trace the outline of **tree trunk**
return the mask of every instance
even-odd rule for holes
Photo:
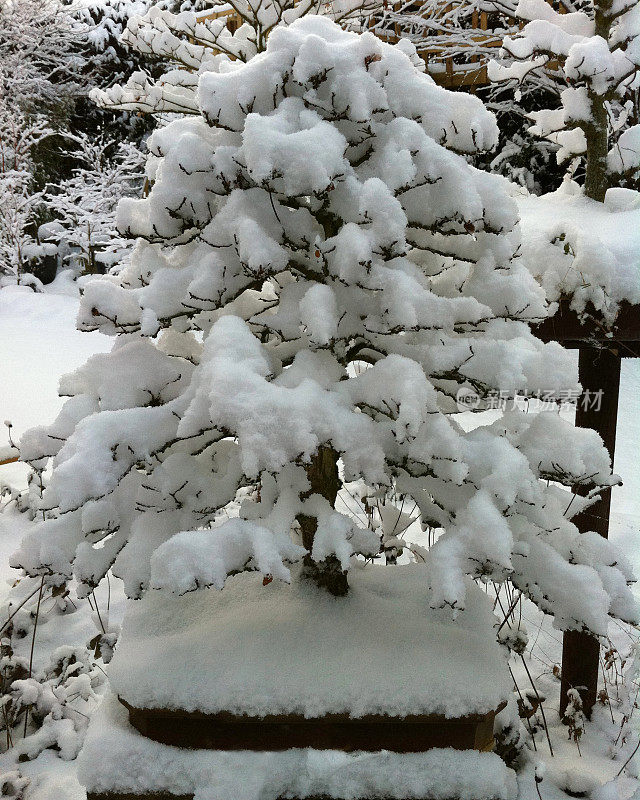
[[[585,129],[585,133],[587,141],[587,153],[585,187],[586,196],[599,202],[604,202],[606,192],[609,187],[609,177],[607,167],[608,139],[608,121],[606,109],[602,96],[590,93],[592,121]]]
[[[315,534],[317,529],[317,519],[311,516],[301,515],[297,518],[301,528],[303,545],[309,552],[305,557],[303,563],[303,576],[312,580],[319,586],[336,596],[342,596],[348,593],[347,573],[342,568],[337,556],[333,555],[320,562],[316,562],[311,556]],[[325,498],[333,508],[341,483],[338,472],[338,453],[329,446],[321,446],[312,459],[306,470],[311,489],[302,496],[304,500],[312,494],[318,494]]]
[[[589,90],[589,97],[592,119],[589,125],[585,126],[584,130],[587,141],[585,192],[586,196],[599,202],[603,202],[609,185],[609,177],[607,167],[608,139],[608,118],[604,97]],[[601,37],[608,43],[611,30],[612,20],[610,14],[612,6],[612,0],[594,0],[594,15],[595,35]]]

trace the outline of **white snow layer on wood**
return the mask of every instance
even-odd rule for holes
[[[427,798],[431,800],[512,800],[516,795],[516,778],[496,754],[447,749],[433,749],[423,753],[398,754],[386,751],[370,753],[347,753],[332,750],[294,749],[278,752],[188,750],[167,746],[144,738],[129,725],[124,708],[112,694],[106,698],[92,719],[79,761],[79,779],[90,791],[132,793],[168,791],[177,794],[194,794],[194,800],[275,800],[279,797],[306,797],[323,796],[334,798]]]
[[[452,625],[448,610],[430,610],[427,587],[428,573],[423,564],[392,567],[370,566],[351,572],[350,594],[337,600],[306,581],[288,585],[278,580],[264,586],[261,577],[248,573],[230,578],[223,592],[203,590],[180,597],[163,592],[148,592],[141,601],[132,602],[126,615],[122,636],[109,669],[113,690],[135,707],[185,709],[213,713],[223,710],[255,716],[291,713],[314,717],[330,713],[347,713],[356,718],[368,714],[439,714],[451,717],[493,711],[512,691],[502,653],[492,634],[493,617],[488,599],[474,585],[467,586],[469,604]]]
[[[540,197],[532,195],[517,197],[523,235],[522,255],[526,264],[543,286],[549,299],[555,302],[562,295],[571,295],[571,308],[581,314],[589,303],[603,314],[606,322],[613,323],[621,302],[625,300],[632,304],[640,304],[640,193],[630,190],[610,189],[603,204],[585,197],[581,189],[572,181],[566,181],[557,191]]]

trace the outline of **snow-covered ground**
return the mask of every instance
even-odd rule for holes
[[[0,291],[0,421],[9,420],[13,425],[12,434],[17,441],[27,428],[52,422],[64,401],[56,395],[60,376],[80,366],[92,354],[109,350],[112,344],[111,340],[98,332],[87,334],[76,331],[74,322],[78,307],[77,287],[67,281],[63,275],[43,293],[35,293],[25,286],[7,286]],[[3,465],[0,480],[14,482],[26,477],[26,469],[22,464]],[[7,444],[6,428],[0,431],[0,445]]]
[[[0,291],[0,360],[2,379],[0,386],[0,420],[11,419],[16,440],[30,426],[52,422],[63,401],[55,395],[58,377],[83,363],[89,355],[110,349],[111,340],[99,334],[83,334],[74,330],[78,301],[72,286],[60,279],[47,293],[36,294],[24,288],[6,288]],[[561,725],[555,710],[559,683],[552,667],[560,663],[561,635],[552,628],[550,618],[543,618],[530,603],[523,609],[532,642],[535,638],[535,648],[526,661],[540,691],[547,696],[545,706],[556,756],[550,760],[544,733],[536,735],[537,756],[551,764],[541,787],[543,800],[558,800],[567,796],[559,787],[572,780],[565,772],[591,773],[598,784],[613,778],[623,762],[619,753],[616,760],[611,760],[617,728],[607,719],[608,709],[601,706],[582,740],[580,757],[576,744],[567,740],[566,728]],[[640,361],[624,360],[623,365],[615,471],[623,477],[624,485],[613,492],[611,538],[622,546],[640,574],[640,468],[637,456],[640,445]],[[34,778],[28,800],[81,800],[85,795],[75,777],[75,761],[64,761],[49,749],[34,761],[19,765],[23,775]],[[85,644],[96,634],[96,626],[86,600],[81,603],[77,614],[45,617],[38,634],[33,670],[39,669],[54,646],[61,644]],[[0,515],[0,604],[4,601],[17,576],[8,566],[8,559],[30,524],[26,515],[8,511]],[[618,787],[590,795],[596,800],[617,800],[631,796],[635,784],[628,775]],[[120,587],[113,581],[110,601],[111,623],[118,623],[125,605]],[[0,466],[0,481],[22,485],[26,471],[19,465]],[[531,769],[521,779],[520,797],[524,800],[536,798]],[[519,664],[515,675],[524,692],[528,689],[526,672]],[[15,762],[0,756],[0,775],[16,767]],[[106,612],[107,589],[96,591],[98,606]],[[620,634],[621,648],[626,635]]]

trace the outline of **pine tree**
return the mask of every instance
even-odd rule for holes
[[[144,47],[141,51],[129,46],[127,30],[130,22],[134,26],[140,24],[135,20],[144,19],[151,8],[176,14],[180,12],[198,12],[211,5],[203,0],[94,0],[65,0],[73,17],[82,25],[85,32],[82,43],[81,50],[90,64],[91,86],[104,88],[123,83],[131,73],[144,73],[151,82],[161,76],[167,66],[161,57],[151,56]],[[154,120],[137,113],[137,109],[114,114],[112,109],[105,111],[99,108],[88,98],[88,91],[76,104],[73,122],[73,129],[94,137],[127,140],[138,146],[154,126]]]
[[[89,90],[99,86],[106,87],[122,81],[133,72],[145,68],[144,60],[120,41],[130,19],[145,14],[152,4],[151,0],[65,0],[69,13],[83,29],[84,34],[76,49],[86,63],[87,87],[75,104],[70,126],[74,134],[85,134],[92,138],[126,140],[138,145],[153,127],[151,121],[139,115],[126,112],[105,112],[89,99]],[[149,64],[150,71],[158,72],[161,67]],[[73,163],[74,167],[83,166],[79,163]]]
[[[446,92],[415,67],[407,53],[372,36],[345,32],[327,18],[309,16],[271,32],[264,53],[199,78],[199,116],[176,119],[150,137],[156,179],[148,198],[121,202],[120,229],[139,239],[129,268],[86,284],[78,326],[115,336],[114,347],[63,379],[59,390],[70,397],[54,424],[23,436],[20,455],[38,469],[54,466],[41,509],[49,515],[26,539],[12,563],[55,582],[75,577],[86,594],[113,568],[133,598],[150,587],[180,593],[224,584],[227,575],[250,569],[288,582],[291,563],[302,561],[302,574],[339,596],[348,590],[348,572],[358,555],[374,556],[382,550],[379,535],[335,508],[343,484],[360,479],[374,492],[391,490],[415,500],[422,522],[442,530],[425,559],[432,606],[460,609],[465,603],[465,576],[511,582],[563,627],[605,633],[609,615],[635,619],[629,567],[612,545],[596,534],[580,534],[567,516],[585,504],[567,489],[611,483],[609,459],[597,435],[564,422],[557,414],[509,413],[468,433],[455,421],[456,398],[471,397],[479,404],[493,393],[573,385],[564,350],[535,339],[526,323],[545,314],[543,294],[515,253],[519,243],[518,215],[499,178],[470,167],[463,156],[496,144],[496,122],[476,97]]]

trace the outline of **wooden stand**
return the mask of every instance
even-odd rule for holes
[[[345,715],[329,715],[315,720],[293,715],[262,718],[241,717],[223,713],[212,715],[165,710],[135,708],[120,700],[128,710],[130,724],[144,736],[164,744],[185,748],[224,750],[278,751],[292,748],[337,749],[347,752],[389,750],[397,752],[422,752],[434,747],[450,747],[461,750],[474,749],[486,753],[493,749],[493,730],[495,716],[506,704],[485,715],[474,715],[458,719],[449,719],[435,715],[398,719],[371,716],[353,720]],[[88,792],[87,800],[193,800],[193,795],[175,795],[168,793],[120,794],[115,792],[101,793]],[[304,800],[330,800],[318,797]]]
[[[128,710],[130,724],[145,737],[168,745],[186,748],[222,750],[279,751],[295,748],[332,749],[346,752],[361,751],[423,752],[435,747],[486,752],[493,750],[493,730],[495,716],[506,704],[487,714],[450,719],[436,715],[427,715],[398,718],[371,715],[354,719],[342,714],[334,714],[312,719],[297,715],[282,715],[260,718],[221,713],[210,715],[193,712],[135,708],[120,700]]]
[[[348,596],[334,598],[298,576],[296,584],[264,583],[251,572],[232,577],[222,593],[207,589],[178,597],[152,593],[130,607],[126,629],[110,667],[111,691],[91,723],[79,767],[90,800],[176,800],[167,789],[188,794],[200,786],[220,785],[225,798],[233,800],[235,788],[272,768],[278,782],[269,788],[271,800],[321,800],[324,792],[359,800],[387,800],[404,768],[412,775],[406,790],[416,800],[442,800],[435,775],[449,775],[451,800],[462,794],[470,800],[498,800],[513,776],[493,750],[495,717],[511,697],[511,685],[501,649],[492,635],[494,618],[489,600],[472,582],[468,581],[469,605],[454,625],[445,612],[428,608],[425,567],[417,564],[391,567],[372,565],[352,572]],[[177,664],[189,652],[191,676],[182,674]],[[101,760],[102,742],[110,752]]]
[[[557,341],[567,348],[579,349],[579,378],[583,392],[577,403],[575,426],[591,428],[600,435],[611,457],[612,466],[614,461],[621,366],[622,357],[640,357],[640,307],[623,303],[614,327],[609,331],[594,312],[583,322],[570,308],[566,298],[561,301],[557,314],[535,329],[536,335],[545,341]],[[567,691],[572,688],[578,689],[582,698],[584,712],[589,718],[596,700],[599,666],[599,645],[597,639],[584,632],[566,631],[563,640],[562,673],[560,712],[562,717],[568,705]],[[581,532],[594,531],[608,539],[611,493],[607,491],[594,505],[575,517],[574,521]]]

